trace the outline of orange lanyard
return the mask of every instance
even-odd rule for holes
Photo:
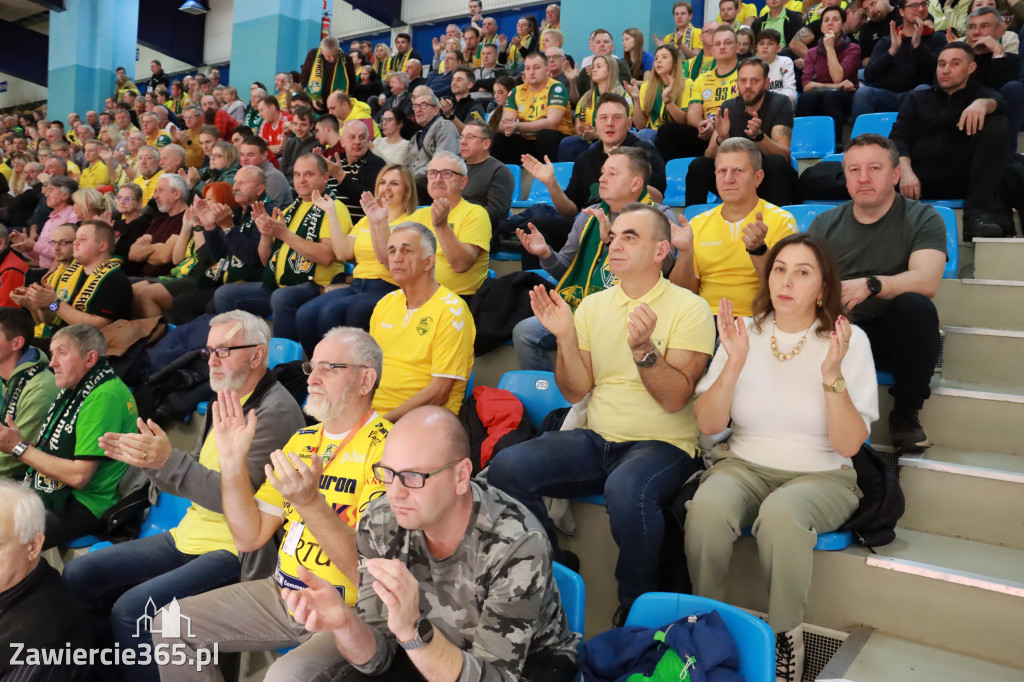
[[[334,455],[342,451],[362,428],[370,421],[374,413],[372,406],[358,424],[348,431],[347,435],[338,446],[329,461],[323,461],[324,469],[329,465],[330,461],[333,461]],[[325,425],[321,424],[319,438],[316,452],[319,456],[323,441],[326,432]]]

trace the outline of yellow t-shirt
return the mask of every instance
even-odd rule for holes
[[[370,333],[382,349],[384,358],[381,383],[375,395],[373,406],[381,415],[402,404],[427,385],[433,376],[455,379],[445,407],[457,415],[464,397],[466,383],[473,369],[474,356],[475,324],[464,299],[441,285],[431,298],[418,309],[408,310],[405,294],[400,290],[387,294],[375,307],[370,324]]]
[[[112,184],[109,175],[107,167],[103,161],[100,160],[95,162],[82,171],[80,177],[79,186],[83,188],[95,188],[106,185]]]
[[[724,102],[737,96],[737,69],[735,68],[724,76],[719,76],[716,69],[703,72],[694,80],[690,90],[690,103],[702,103],[705,118],[712,114],[716,114]]]
[[[666,113],[663,106],[661,112],[648,112],[645,110],[649,120],[648,127],[655,130],[659,129],[662,124],[671,119],[670,115]],[[675,100],[675,104],[681,109],[685,111],[689,102],[692,85],[692,81],[687,79],[684,86],[679,95]],[[639,105],[642,109],[646,103],[647,93],[649,88],[654,80],[647,80],[641,84],[639,92]]]
[[[78,181],[81,175],[81,171],[79,167],[74,161],[68,160],[67,163],[67,175],[73,179]]]
[[[276,93],[275,96],[279,104],[281,111],[287,112],[289,109],[290,92]]]
[[[705,301],[692,293],[661,278],[653,288],[637,300],[630,299],[619,285],[584,297],[574,316],[580,350],[590,352],[595,383],[588,406],[588,426],[604,438],[613,442],[657,440],[673,444],[693,456],[698,433],[692,398],[680,412],[670,414],[663,409],[644,387],[627,342],[627,322],[629,313],[642,302],[648,304],[658,317],[651,339],[663,355],[669,348],[712,354],[714,349],[715,331],[711,312]]]
[[[689,31],[689,40],[687,41],[685,37],[686,33],[681,37],[677,36],[675,29],[665,37],[665,43],[677,47],[682,44],[693,50],[700,50],[703,46],[701,33],[701,29],[695,27],[691,25],[687,27],[693,29]]]
[[[297,455],[307,467],[315,453],[324,460],[324,471],[319,482],[320,493],[345,524],[355,530],[362,513],[370,501],[386,493],[384,486],[373,476],[372,465],[380,461],[386,436],[392,424],[374,413],[368,422],[338,451],[347,434],[326,434],[322,424],[298,430],[281,450]],[[302,517],[267,480],[254,497],[260,510],[284,519],[286,535],[279,549],[275,580],[279,586],[298,590],[307,586],[296,576],[299,564],[339,588],[348,605],[354,604],[359,587],[333,564],[322,550],[316,538],[303,526],[298,531],[296,524],[302,524]],[[291,533],[301,533],[297,539]]]
[[[790,0],[783,6],[786,9],[803,13],[803,3],[799,0]],[[766,17],[769,13],[771,8],[766,5],[759,11],[759,17]]]
[[[8,181],[12,178],[13,170],[6,160],[0,164],[0,172]]]
[[[532,90],[530,86],[525,83],[516,87],[506,101],[505,108],[517,110],[520,122],[530,122],[545,119],[549,108],[562,110],[563,116],[558,126],[557,130],[567,135],[574,135],[574,130],[572,116],[572,108],[568,89],[560,81],[550,78],[539,91]]]
[[[760,198],[753,210],[742,221],[730,223],[722,219],[722,205],[696,216],[690,223],[694,234],[694,263],[696,275],[700,281],[700,294],[710,305],[716,315],[720,299],[724,297],[732,301],[735,316],[751,316],[753,300],[760,284],[758,276],[741,237],[743,228],[756,220],[756,215],[759,211],[768,229],[765,241],[769,249],[781,239],[798,231],[795,219],[791,214]]]
[[[178,551],[190,555],[200,555],[219,550],[226,550],[237,556],[238,551],[229,527],[223,514],[209,510],[193,502],[178,525],[169,531]],[[219,472],[219,456],[212,429],[204,441],[199,457],[199,464],[209,470]],[[250,393],[239,399],[243,406],[251,395]]]
[[[312,263],[296,252],[294,256],[290,256],[292,249],[287,244],[282,242],[276,262],[275,277],[277,283],[281,281],[289,257],[299,258],[307,266],[312,265],[314,283],[324,287],[330,283],[333,277],[344,270],[344,263],[334,260],[328,267]],[[298,230],[304,216],[313,206],[312,202],[302,202],[293,214],[289,224],[289,230],[295,234]],[[342,201],[334,200],[340,224],[343,230],[343,236],[347,236],[352,228],[350,214]],[[315,237],[316,242],[331,238],[329,219],[324,215]]]
[[[449,213],[448,220],[453,229],[455,236],[463,243],[480,247],[482,251],[467,271],[462,273],[456,273],[449,262],[439,241],[434,275],[441,285],[460,295],[473,295],[486,280],[489,263],[489,253],[491,237],[491,224],[485,208],[462,199]],[[421,223],[437,235],[432,223],[430,205],[419,209],[410,217],[411,221]]]
[[[373,248],[369,220],[364,216],[352,229],[348,236],[355,238],[353,247],[356,264],[352,275],[353,279],[382,279],[390,283],[394,284],[387,264],[380,263]],[[391,226],[412,220],[411,216],[403,215],[390,223]]]
[[[202,167],[205,157],[205,153],[202,146],[199,133],[196,133],[189,129],[184,129],[184,134],[183,147],[186,153],[185,160],[186,167],[193,167],[198,168]]]
[[[737,27],[741,25],[749,18],[756,19],[758,15],[758,10],[755,4],[751,4],[741,3],[732,26]],[[720,13],[716,18],[716,22],[720,24],[723,22]],[[800,6],[800,11],[802,11],[802,3]]]
[[[135,176],[134,183],[140,186],[143,190],[142,205],[145,206],[153,197],[158,182],[164,171],[158,169],[157,172],[147,180],[139,173]]]

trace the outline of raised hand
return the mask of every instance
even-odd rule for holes
[[[388,609],[388,628],[400,642],[408,642],[416,637],[416,624],[420,618],[419,595],[419,587],[418,582],[405,564],[396,559],[375,558],[366,560],[366,569],[375,580],[371,586]]]
[[[308,467],[295,453],[285,453],[281,450],[275,450],[271,455],[271,462],[265,465],[266,477],[273,487],[289,502],[298,507],[311,504],[321,498],[318,483],[323,471],[323,459],[315,452]]]
[[[728,139],[730,135],[731,127],[729,120],[729,110],[722,106],[714,122],[715,130],[720,140],[724,140]]]
[[[719,303],[717,319],[720,342],[728,354],[730,361],[737,362],[741,365],[744,364],[749,351],[749,339],[743,319],[733,317],[733,306],[729,299],[723,298]]]
[[[198,171],[195,167],[190,167],[187,172],[186,179],[190,187],[195,187],[199,183],[201,179]]]
[[[755,222],[747,224],[742,231],[741,237],[747,250],[752,251],[759,249],[764,244],[768,229],[763,220],[762,212],[757,212],[755,216]]]
[[[671,236],[671,245],[679,251],[687,253],[691,253],[693,248],[693,241],[694,237],[692,227],[686,218],[681,213],[678,217],[680,223],[670,222]]]
[[[431,215],[432,223],[435,228],[442,227],[448,227],[448,218],[451,208],[451,203],[449,199],[444,197],[439,199],[435,199],[432,203],[431,208]]]
[[[900,31],[894,21],[890,21],[890,34],[891,44],[888,51],[891,56],[895,57],[902,43],[902,39]]]
[[[296,622],[301,624],[310,632],[332,631],[343,627],[353,615],[351,608],[347,606],[338,589],[328,581],[316,575],[300,564],[298,568],[298,578],[308,586],[301,590],[281,589],[281,596]]]
[[[521,158],[522,167],[538,181],[547,186],[555,180],[555,172],[554,167],[548,156],[545,156],[543,164],[530,154],[524,154]]]
[[[571,337],[575,332],[575,325],[571,308],[555,290],[548,290],[543,286],[537,285],[530,293],[531,307],[539,322],[558,339],[562,340]]]
[[[439,103],[442,114],[446,117],[450,117],[454,110],[454,105],[453,101],[449,98],[442,98]]]
[[[833,384],[841,375],[841,367],[842,361],[848,351],[852,332],[851,325],[845,316],[841,316],[836,320],[834,329],[830,334],[830,343],[829,350],[821,366],[823,384]]]
[[[630,312],[627,319],[627,344],[632,352],[648,352],[654,345],[650,338],[656,327],[657,315],[647,303],[641,303]]]
[[[593,207],[584,208],[582,212],[587,214],[597,219],[600,232],[601,241],[605,244],[610,243],[610,238],[611,222],[609,216],[599,207]]]
[[[698,124],[698,137],[703,140],[710,140],[712,133],[716,131],[716,120],[706,118]]]
[[[389,215],[387,206],[384,203],[383,197],[377,198],[369,191],[364,191],[360,198],[360,204],[365,215],[371,224],[387,224]]]
[[[311,194],[311,202],[317,207],[324,211],[330,211],[334,206],[334,200],[329,196],[325,194],[321,194],[318,190],[314,189]]]
[[[160,469],[165,465],[173,448],[165,432],[151,419],[147,421],[137,418],[138,433],[106,433],[99,438],[99,444],[108,457],[142,469]]]
[[[236,391],[223,391],[218,394],[217,400],[210,405],[211,416],[213,420],[213,431],[219,459],[222,467],[227,463],[236,466],[243,466],[255,433],[257,422],[255,411],[251,409],[246,416]]]
[[[762,122],[759,115],[756,111],[748,123],[745,132],[746,136],[752,139],[759,136],[762,132]]]
[[[527,252],[540,258],[548,257],[552,252],[543,235],[537,229],[533,223],[527,223],[528,231],[517,228],[516,233],[523,247]]]
[[[622,84],[624,88],[630,96],[635,106],[639,106],[639,85],[635,79],[629,79],[631,80]]]

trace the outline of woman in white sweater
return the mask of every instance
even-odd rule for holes
[[[801,680],[803,664],[802,622],[811,580],[812,556],[817,534],[836,530],[857,507],[861,496],[851,458],[868,438],[870,425],[878,416],[876,376],[868,337],[841,315],[842,288],[835,259],[825,242],[806,234],[795,234],[779,241],[767,255],[766,276],[755,299],[753,319],[733,319],[731,303],[723,298],[717,319],[721,344],[696,391],[695,413],[702,434],[717,434],[732,426],[732,438],[712,451],[713,466],[705,473],[685,519],[685,550],[695,593],[723,601],[733,544],[744,528],[752,525],[762,566],[769,583],[768,623],[776,633],[779,679]]]

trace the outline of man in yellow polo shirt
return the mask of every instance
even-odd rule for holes
[[[724,203],[695,217],[690,223],[692,231],[678,230],[679,238],[672,242],[679,250],[679,256],[670,277],[672,281],[702,296],[717,315],[718,305],[723,297],[732,302],[736,316],[750,316],[768,251],[776,242],[797,230],[795,219],[791,214],[757,196],[757,188],[765,176],[761,166],[761,153],[756,144],[747,138],[736,137],[725,140],[718,148],[715,160],[716,185]]]
[[[161,488],[164,505],[168,495],[182,496],[193,502],[178,525],[170,531],[97,550],[71,561],[64,570],[64,581],[95,617],[110,621],[113,641],[99,644],[104,647],[118,644],[123,652],[150,644],[150,632],[138,630],[138,620],[155,609],[172,601],[265,575],[276,549],[273,543],[240,554],[224,516],[221,495],[221,463],[211,414],[206,415],[205,436],[192,454],[173,448],[165,433],[153,422],[139,421],[139,434],[107,434],[99,440],[107,456],[144,470],[154,484]],[[264,467],[269,463],[271,452],[283,445],[294,431],[305,425],[301,411],[291,394],[266,370],[270,332],[266,322],[248,313],[237,311],[211,319],[207,345],[211,389],[235,392],[247,410],[254,411],[256,424],[248,452],[239,452],[238,461],[247,486],[260,487],[266,477]],[[137,667],[124,668],[123,675],[146,680],[158,674],[154,663],[144,672]]]
[[[690,92],[690,101],[687,111],[687,124],[698,129],[698,136],[701,140],[708,141],[715,130],[715,122],[719,109],[724,102],[737,96],[737,44],[735,32],[728,26],[718,26],[710,36],[705,36],[705,47],[710,44],[715,61],[715,68],[702,73],[694,79]]]
[[[589,395],[588,428],[545,432],[540,438],[500,451],[490,463],[488,482],[524,503],[545,525],[557,560],[562,560],[557,536],[541,497],[571,497],[587,494],[604,494],[612,532],[620,551],[615,571],[620,605],[612,623],[621,626],[635,598],[657,588],[657,562],[644,559],[658,554],[663,534],[662,508],[698,468],[695,452],[698,430],[692,402],[694,388],[712,352],[715,334],[711,312],[705,301],[663,278],[661,265],[671,252],[669,220],[655,207],[637,203],[626,206],[609,228],[609,270],[618,277],[618,284],[583,298],[575,313],[557,292],[538,287],[531,293],[531,303],[538,320],[556,336],[558,348],[555,377],[562,394],[574,404]]]
[[[100,157],[100,149],[107,147],[98,140],[88,140],[83,147],[83,151],[87,166],[81,171],[79,182],[80,188],[95,188],[112,184],[106,163]]]
[[[472,296],[483,283],[487,276],[491,235],[491,223],[486,210],[481,206],[469,202],[462,197],[462,192],[468,183],[467,166],[462,158],[448,151],[436,152],[426,171],[429,194],[433,204],[419,209],[410,216],[410,220],[424,225],[434,233],[438,242],[435,273],[437,281],[443,286],[464,297]]]
[[[195,660],[200,649],[212,650],[215,642],[221,652],[297,647],[274,663],[265,675],[267,680],[310,680],[341,679],[348,668],[329,632],[313,633],[294,621],[281,597],[281,588],[303,589],[299,566],[337,587],[350,607],[355,603],[359,579],[356,526],[367,504],[384,493],[384,485],[375,478],[371,467],[380,461],[390,423],[378,415],[371,406],[382,363],[381,348],[362,330],[344,327],[332,329],[316,347],[311,360],[302,365],[308,377],[309,397],[304,410],[321,423],[297,431],[282,449],[272,453],[265,480],[254,496],[245,456],[252,431],[264,419],[245,414],[236,393],[222,392],[212,407],[215,437],[221,461],[221,488],[224,514],[238,549],[245,551],[269,544],[279,528],[285,529],[273,575],[216,590],[180,601],[181,619],[191,618],[191,633],[183,626],[179,636],[154,634],[154,641]],[[214,680],[208,672],[171,664],[160,668],[162,680]]]
[[[560,82],[549,77],[547,69],[548,58],[542,52],[533,52],[526,56],[523,66],[523,84],[516,87],[507,99],[499,128],[492,145],[492,156],[507,164],[519,164],[523,154],[530,154],[541,161],[547,156],[553,161],[557,160],[558,145],[565,136],[575,134],[569,89]]]
[[[142,206],[146,206],[153,197],[158,183],[163,171],[160,167],[160,152],[152,146],[144,146],[137,151],[136,158],[136,166],[133,170],[134,174],[133,182],[143,189]],[[130,172],[126,168],[126,173]]]
[[[400,289],[385,296],[376,306],[370,322],[370,332],[383,349],[385,360],[381,382],[373,406],[392,423],[414,408],[424,405],[444,406],[457,415],[462,403],[466,384],[472,372],[474,358],[475,324],[467,306],[461,298],[436,280],[434,274],[435,259],[439,244],[433,233],[420,223],[409,221],[395,226],[388,241],[388,257],[391,276]]]

